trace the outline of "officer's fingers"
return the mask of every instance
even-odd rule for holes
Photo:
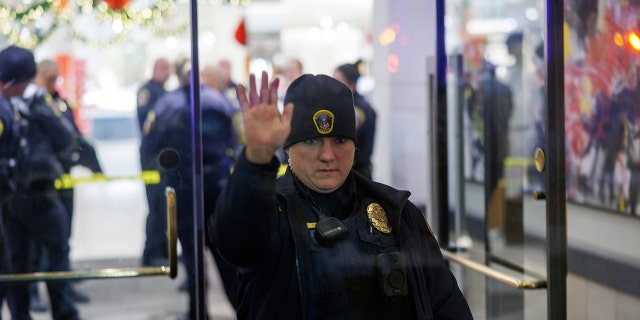
[[[236,87],[237,99],[238,97],[239,104],[241,111],[245,111],[249,108],[249,104],[246,95],[246,90],[244,86],[240,84],[239,83]]]
[[[250,106],[253,106],[259,103],[259,97],[257,91],[255,76],[254,74],[250,74],[249,82],[249,98]]]
[[[268,103],[270,97],[269,93],[268,78],[266,71],[262,71],[261,83],[260,94],[260,103]]]
[[[272,82],[271,86],[270,87],[270,92],[269,103],[277,103],[278,99],[278,94],[279,80],[280,82],[279,78],[276,77]]]

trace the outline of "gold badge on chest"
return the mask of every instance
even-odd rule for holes
[[[391,229],[386,213],[382,207],[377,203],[372,203],[368,205],[367,210],[368,218],[373,226],[379,231],[383,233],[390,233]]]

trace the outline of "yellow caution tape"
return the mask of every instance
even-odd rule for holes
[[[102,182],[118,180],[142,180],[146,184],[158,184],[161,178],[159,172],[155,170],[149,170],[147,171],[142,171],[139,175],[125,176],[110,176],[108,177],[100,173],[93,174],[91,177],[86,177],[74,178],[69,174],[65,174],[55,181],[54,184],[56,189],[69,189],[73,188],[76,184],[80,183],[97,182]]]
[[[506,157],[503,163],[505,167],[526,167],[534,165],[534,158],[522,157]]]

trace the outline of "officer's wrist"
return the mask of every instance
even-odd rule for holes
[[[245,151],[245,156],[248,161],[253,164],[269,164],[275,155],[275,153],[268,150],[263,149],[259,149],[248,147],[246,147],[244,153]]]

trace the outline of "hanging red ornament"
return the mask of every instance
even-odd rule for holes
[[[246,45],[247,41],[246,42],[246,38],[245,19],[243,18],[238,26],[235,31],[235,38],[239,44],[240,43],[242,45]]]
[[[102,0],[108,5],[110,9],[115,10],[123,10],[126,5],[128,4],[128,0]]]
[[[63,9],[65,9],[69,1],[70,0],[61,0],[57,2],[54,1],[52,5],[53,5],[53,7],[56,12],[56,13],[60,13]]]

